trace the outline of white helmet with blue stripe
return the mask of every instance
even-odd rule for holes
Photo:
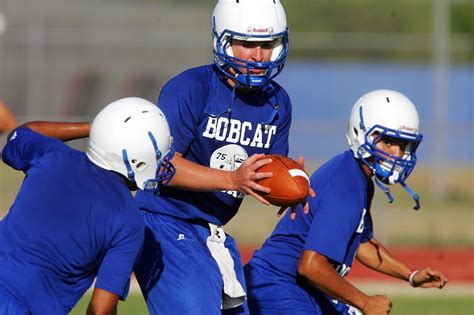
[[[222,73],[235,80],[240,85],[250,88],[259,88],[264,86],[282,70],[288,51],[288,31],[285,11],[279,0],[219,0],[213,12],[212,21],[212,30],[214,42],[214,58],[215,64]],[[255,62],[235,58],[230,44],[232,39],[247,41],[274,41],[272,55],[269,61]],[[251,74],[253,69],[266,70],[261,74]],[[236,74],[229,72],[229,68],[233,68]],[[245,72],[238,69],[245,68]]]
[[[355,157],[359,159],[373,171],[377,185],[386,192],[389,199],[393,200],[388,188],[381,183],[390,184],[400,183],[413,197],[418,202],[415,208],[419,208],[418,197],[405,183],[417,163],[416,152],[417,148],[423,138],[419,130],[419,118],[416,106],[404,95],[394,90],[375,90],[364,95],[353,105],[346,137]],[[402,157],[391,155],[378,149],[375,145],[383,135],[404,141],[406,145]]]
[[[106,106],[95,118],[91,126],[87,156],[95,164],[102,168],[120,173],[139,188],[148,191],[156,191],[168,183],[176,171],[170,162],[174,152],[171,148],[172,140],[168,123],[162,111],[154,104],[144,99],[135,97],[130,97],[118,100]]]

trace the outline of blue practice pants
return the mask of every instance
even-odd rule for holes
[[[204,314],[208,315],[221,314],[221,308],[223,289],[223,280],[219,269],[207,246],[206,242],[210,234],[209,227],[205,222],[197,222],[184,220],[165,215],[141,211],[146,225],[145,240],[142,254],[135,268],[135,274],[144,295],[150,314],[159,314],[179,315],[188,314]],[[237,278],[245,290],[245,282],[241,257],[233,238],[227,235],[225,245],[229,250],[234,262],[234,266]]]

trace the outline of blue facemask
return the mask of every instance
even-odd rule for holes
[[[383,184],[401,184],[404,189],[412,196],[416,203],[415,210],[420,209],[419,196],[404,183],[415,167],[417,162],[416,151],[423,138],[421,134],[410,133],[388,128],[380,125],[374,125],[367,131],[363,119],[362,107],[360,107],[360,127],[365,133],[365,140],[358,152],[359,159],[372,170],[375,175],[375,180],[378,187],[384,191],[391,203],[393,198],[388,187]],[[400,157],[389,154],[375,147],[375,144],[384,136],[393,138],[408,142],[405,149],[404,156]],[[370,161],[362,156],[363,151],[367,152],[372,158]],[[374,138],[373,134],[377,134]]]
[[[237,81],[239,85],[249,88],[260,88],[265,86],[275,77],[280,73],[283,68],[288,52],[288,30],[277,34],[267,35],[252,35],[252,39],[257,39],[261,38],[262,40],[275,39],[281,38],[283,47],[278,57],[274,61],[262,62],[255,62],[244,60],[231,56],[227,53],[227,49],[230,45],[231,41],[234,37],[241,38],[246,38],[246,34],[239,33],[228,30],[224,31],[219,35],[213,26],[213,33],[216,39],[216,51],[214,51],[214,62],[217,67],[224,75]],[[251,70],[265,70],[263,74],[253,75]],[[237,74],[229,72],[231,67]],[[239,69],[245,67],[245,73]]]

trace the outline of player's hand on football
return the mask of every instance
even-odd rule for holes
[[[436,270],[432,270],[432,269],[428,267],[420,270],[413,278],[413,282],[415,287],[428,288],[437,288],[441,289],[447,284],[448,280],[444,274]]]
[[[296,212],[299,205],[301,205],[303,209],[304,214],[308,214],[309,212],[309,204],[307,198],[300,204],[298,204],[292,207],[290,207],[290,219],[293,220],[296,218]],[[297,162],[304,170],[304,157],[300,156],[297,161]],[[287,207],[281,207],[278,212],[277,215],[279,217],[289,208]],[[315,192],[310,185],[308,195],[312,198],[316,197],[315,196]]]
[[[234,180],[238,191],[245,194],[250,195],[254,197],[265,205],[271,204],[265,199],[256,192],[266,193],[270,193],[271,189],[258,184],[257,181],[261,179],[266,178],[272,177],[272,172],[256,172],[257,169],[272,162],[272,158],[265,158],[265,154],[254,154],[247,159],[246,159],[234,173]]]
[[[392,306],[392,304],[390,300],[387,296],[383,295],[376,295],[372,296],[369,296],[365,304],[361,309],[364,315],[386,315],[390,313]]]

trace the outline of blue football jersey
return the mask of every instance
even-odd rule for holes
[[[174,146],[177,152],[182,153],[185,158],[201,165],[228,171],[236,170],[246,158],[256,153],[288,155],[288,137],[291,120],[291,105],[289,97],[282,87],[273,82],[266,88],[254,91],[243,91],[235,90],[226,83],[226,78],[221,77],[213,65],[207,65],[185,71],[169,81],[162,90],[158,103],[168,120],[174,140]],[[201,220],[221,225],[227,223],[236,213],[243,197],[239,192],[231,191],[206,193],[185,191],[168,187],[158,195],[148,192],[139,191],[136,196],[141,208],[151,212],[166,214],[184,219]]]
[[[144,226],[133,198],[119,174],[102,169],[90,162],[85,153],[72,149],[58,140],[42,136],[27,128],[18,128],[12,134],[3,151],[3,160],[12,167],[25,173],[25,177],[10,211],[0,223],[0,286],[35,314],[65,314],[69,312],[97,277],[96,286],[119,296],[123,300],[127,296],[131,272],[135,261],[140,252],[144,235]]]
[[[360,243],[368,241],[373,235],[370,208],[373,192],[373,183],[364,173],[351,151],[346,151],[321,166],[311,177],[311,187],[316,191],[316,197],[309,200],[310,212],[304,215],[300,206],[295,220],[291,220],[288,213],[281,219],[271,236],[265,242],[261,249],[256,251],[247,269],[251,271],[253,266],[263,269],[274,279],[259,279],[250,275],[248,286],[257,286],[259,282],[283,281],[297,284],[297,275],[298,261],[303,251],[308,250],[317,252],[327,257],[341,276],[345,276],[349,272]]]

